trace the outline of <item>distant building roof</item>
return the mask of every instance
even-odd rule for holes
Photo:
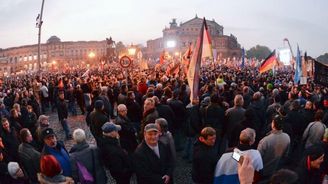
[[[60,38],[59,38],[56,36],[51,36],[47,41],[47,43],[57,43],[61,42]]]

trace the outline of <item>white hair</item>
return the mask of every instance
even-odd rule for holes
[[[79,129],[74,130],[73,135],[73,139],[78,143],[84,142],[86,139],[85,131],[83,129],[77,128]]]
[[[126,105],[122,104],[119,104],[117,107],[118,112],[119,111],[127,109]]]

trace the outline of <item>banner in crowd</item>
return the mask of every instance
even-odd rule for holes
[[[211,57],[212,55],[211,41],[209,35],[207,26],[205,18],[204,17],[202,26],[199,37],[198,36],[197,41],[193,51],[188,71],[187,76],[188,82],[190,89],[191,92],[190,97],[190,101],[194,101],[193,100],[198,98],[199,83],[200,73],[200,69],[202,58],[203,57]]]
[[[298,84],[300,81],[302,73],[302,60],[299,48],[299,46],[297,46],[296,64],[295,72],[294,77],[294,84]]]
[[[277,61],[275,50],[263,61],[263,62],[260,67],[259,70],[260,73],[263,73],[269,70],[270,70],[276,65]]]
[[[315,83],[320,84],[326,86],[328,86],[328,66],[325,65],[317,61],[313,61],[315,62],[314,80]]]

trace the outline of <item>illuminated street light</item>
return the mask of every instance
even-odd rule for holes
[[[179,52],[175,52],[175,56],[179,56],[181,54]]]
[[[90,52],[88,55],[88,57],[92,59],[93,58],[96,56],[94,52]]]
[[[57,63],[57,61],[53,60],[52,63],[54,65],[58,64]]]
[[[172,48],[176,47],[176,41],[172,40],[170,40],[166,42],[167,49],[168,48]]]
[[[128,54],[131,56],[134,56],[136,52],[136,48],[132,47],[131,46],[128,50]]]

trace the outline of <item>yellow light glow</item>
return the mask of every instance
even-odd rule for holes
[[[131,47],[131,48],[128,49],[128,51],[129,55],[134,56],[136,52],[136,48]]]
[[[94,52],[90,52],[88,55],[89,58],[94,58],[96,56]]]

